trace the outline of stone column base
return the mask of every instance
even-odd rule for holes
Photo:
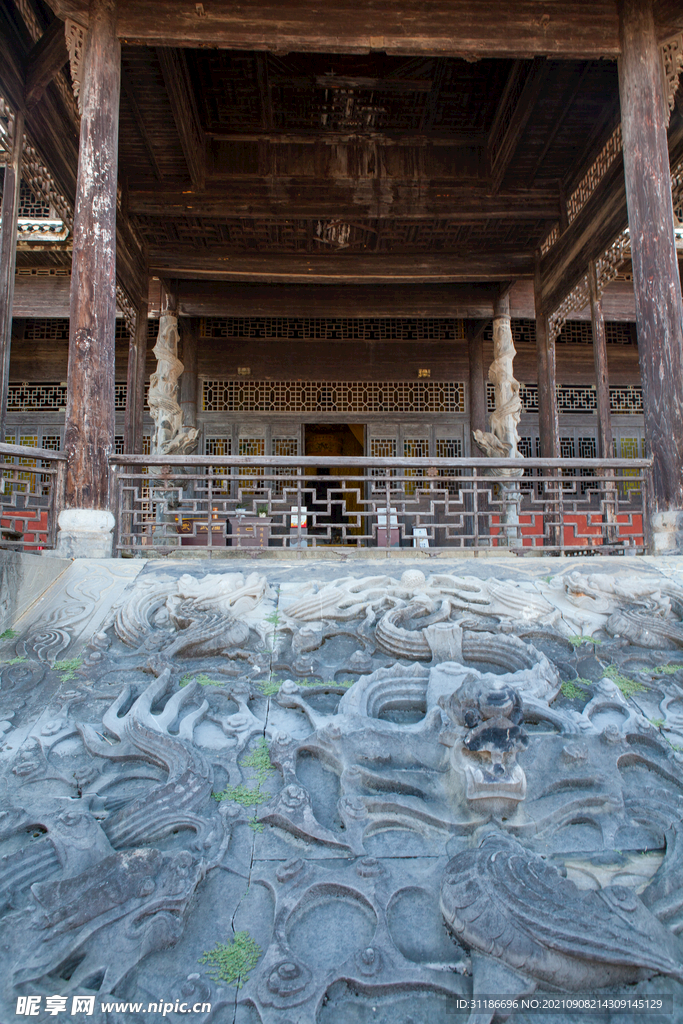
[[[80,509],[67,509],[59,513],[58,520],[59,529],[55,554],[65,558],[112,558],[113,531],[115,522],[113,514],[106,510]]]
[[[673,510],[652,514],[650,523],[652,540],[652,555],[683,555],[683,511]]]

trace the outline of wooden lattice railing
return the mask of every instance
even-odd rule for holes
[[[57,536],[57,517],[63,501],[66,454],[48,449],[2,443],[0,447],[0,547],[31,551],[37,551],[55,548]]]
[[[546,552],[589,553],[643,552],[647,543],[646,494],[652,462],[643,459],[525,460],[405,458],[222,456],[160,457],[122,455],[112,456],[112,503],[117,519],[115,554],[171,553],[175,549],[193,546],[196,554],[218,555],[230,548],[411,547],[448,551],[514,548],[519,555],[541,548]],[[524,475],[513,478],[503,475],[512,469]]]

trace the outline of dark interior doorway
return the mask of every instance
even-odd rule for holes
[[[360,424],[318,424],[305,424],[304,443],[305,456],[314,456],[320,460],[319,465],[310,470],[310,475],[318,477],[307,494],[310,512],[315,512],[315,523],[309,526],[309,531],[332,544],[343,543],[346,534],[355,529],[353,513],[357,506],[357,489],[345,489],[345,481],[353,470],[337,466],[333,467],[326,463],[326,458],[347,456],[354,457],[364,455],[364,426]]]

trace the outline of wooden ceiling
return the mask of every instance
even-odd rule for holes
[[[341,0],[322,11],[306,0],[250,0],[244,5],[176,0],[118,0],[122,69],[119,142],[120,217],[119,264],[131,294],[141,267],[166,278],[266,283],[370,284],[502,281],[533,276],[534,253],[563,215],[565,201],[592,164],[619,120],[617,0],[374,0]],[[66,195],[74,199],[77,140],[53,84],[27,116],[27,125]],[[575,283],[593,254],[592,233],[578,218],[545,261],[552,265],[552,298]],[[4,58],[9,94],[20,94],[24,62],[32,46],[14,4],[0,12],[0,64]],[[620,158],[592,201],[608,245],[626,214]],[[46,31],[56,15],[86,22],[86,0],[26,0]],[[655,0],[661,35],[683,28],[683,5],[677,0]],[[68,243],[59,255],[21,252],[19,262],[69,260]],[[674,113],[672,128],[682,147],[681,115]]]
[[[151,266],[179,276],[203,272],[233,254],[310,255],[319,259],[363,254],[367,268],[372,256],[446,253],[469,259],[480,280],[509,275],[512,269],[530,274],[533,253],[560,215],[561,198],[614,121],[619,100],[616,61],[488,59],[471,63],[458,58],[333,54],[273,54],[225,50],[170,50],[123,45],[119,173],[126,191],[128,213],[149,249]]]

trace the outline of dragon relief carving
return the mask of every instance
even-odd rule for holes
[[[520,582],[408,571],[400,579],[379,575],[273,589],[261,573],[143,571],[120,600],[105,633],[96,635],[73,682],[58,683],[57,668],[34,652],[30,633],[16,640],[20,664],[5,665],[0,676],[0,717],[8,723],[0,758],[4,803],[0,818],[1,1003],[12,1012],[18,994],[154,992],[181,961],[188,976],[177,991],[200,992],[213,1009],[198,1019],[207,1024],[244,1003],[266,1024],[289,1019],[312,1024],[333,1004],[342,1019],[346,1000],[414,999],[425,1014],[447,1009],[450,998],[480,994],[521,995],[540,989],[569,992],[648,985],[658,975],[683,984],[682,758],[669,741],[682,722],[676,660],[667,676],[655,676],[655,650],[678,657],[683,589],[659,577],[569,572],[555,578]],[[259,933],[258,962],[237,990],[199,968],[200,953],[238,930],[239,917]],[[584,701],[567,700],[561,689],[578,637],[593,661]],[[608,662],[651,682],[634,701],[607,672]],[[648,719],[644,708],[663,709],[670,731]],[[217,887],[217,877],[236,880],[236,895]]]

